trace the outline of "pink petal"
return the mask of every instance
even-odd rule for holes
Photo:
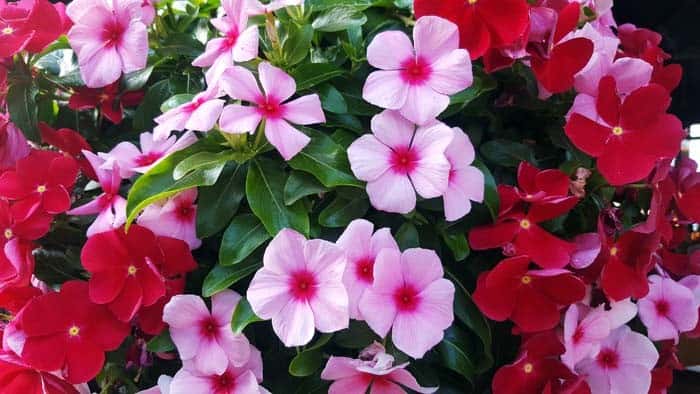
[[[482,202],[484,195],[484,176],[482,172],[474,167],[467,167],[465,168],[451,172],[448,188],[443,195],[445,215],[448,221],[455,221],[463,217],[471,211],[471,201]]]
[[[267,96],[272,97],[283,102],[293,95],[296,91],[296,84],[293,78],[280,69],[271,65],[269,62],[261,62],[258,67],[260,82]]]
[[[169,324],[173,328],[190,328],[198,322],[209,317],[210,314],[202,298],[194,295],[174,295],[164,308],[163,315],[163,321]]]
[[[221,87],[230,97],[250,102],[257,102],[260,97],[262,97],[262,93],[252,72],[240,66],[229,67],[222,75],[220,81]]]
[[[217,59],[224,53],[228,50],[226,46],[226,38],[216,38],[209,40],[206,44],[204,52],[196,58],[192,63],[193,66],[200,67],[208,67],[214,64]]]
[[[211,378],[207,376],[198,376],[182,367],[175,375],[170,385],[170,394],[183,394],[204,393],[208,393],[212,391]]]
[[[314,334],[314,315],[312,310],[308,303],[290,300],[280,311],[278,315],[272,318],[273,330],[284,344],[288,347],[305,345],[310,342]]]
[[[292,297],[289,290],[288,277],[278,273],[272,272],[269,268],[265,267],[257,272],[251,282],[247,291],[247,298],[255,314],[264,319],[271,319],[278,315]]]
[[[649,372],[658,361],[659,355],[653,344],[648,338],[641,334],[631,331],[627,325],[619,329],[623,334],[617,346],[620,353],[620,358],[619,362],[622,364],[634,364],[643,366]]]
[[[409,86],[402,78],[399,71],[375,71],[369,75],[363,88],[363,99],[370,103],[383,108],[398,110],[405,105],[408,95]]]
[[[448,127],[442,123],[438,122],[429,127],[422,127],[417,130],[413,139],[412,146],[419,158],[417,166],[409,175],[418,194],[425,198],[432,198],[440,196],[446,191],[448,185],[450,166],[444,153],[453,138],[453,131]]]
[[[258,111],[257,107],[249,106],[244,106],[236,104],[231,104],[224,108],[219,122],[220,126],[223,131],[236,134],[249,133],[254,133],[262,118]]]
[[[262,393],[259,386],[255,376],[252,371],[247,371],[242,374],[237,376],[234,389],[230,394],[245,394]]]
[[[401,256],[401,270],[403,274],[403,279],[406,284],[409,284],[419,291],[422,291],[433,282],[443,277],[444,273],[440,259],[433,250],[418,248],[406,249]]]
[[[117,50],[122,61],[122,69],[124,73],[128,73],[143,69],[147,65],[148,45],[148,33],[145,25],[139,21],[132,21],[127,29],[123,34],[121,43],[117,46]]]
[[[650,369],[637,365],[623,365],[617,368],[609,370],[608,377],[610,384],[610,393],[648,393],[651,386],[651,378]]]
[[[214,99],[202,103],[191,115],[186,123],[185,128],[190,130],[207,132],[213,128],[221,113],[225,103],[225,101],[220,99]]]
[[[459,48],[459,29],[455,24],[445,19],[434,16],[425,16],[418,19],[414,28],[413,35],[417,56],[425,58],[431,63],[435,62],[442,57]]]
[[[418,125],[423,125],[433,120],[448,107],[450,101],[449,96],[437,92],[427,85],[415,85],[408,88],[404,104],[400,109],[401,114],[407,119]]]
[[[188,367],[189,362],[193,363],[191,364],[198,373],[209,375],[218,375],[222,374],[227,370],[229,362],[227,355],[218,343],[217,341],[212,338],[201,338],[199,348],[193,358],[188,360],[181,354],[186,367]]]
[[[356,368],[355,360],[347,357],[343,357],[331,356],[328,361],[324,369],[321,373],[321,379],[326,380],[337,380],[354,376],[359,374]]]
[[[370,383],[370,379],[362,375],[359,375],[354,377],[344,378],[336,381],[329,387],[328,394],[338,394],[365,393]]]
[[[626,95],[640,88],[649,84],[652,76],[653,68],[650,64],[643,60],[634,58],[620,58],[614,62],[608,73],[615,78],[618,92]]]
[[[349,323],[349,313],[348,304],[349,304],[347,292],[341,281],[334,283],[322,283],[318,288],[316,297],[310,300],[309,304],[313,312],[315,325],[318,330],[326,333],[338,331],[347,328]]]
[[[81,76],[88,87],[95,88],[106,86],[119,79],[122,72],[122,61],[116,49],[112,48],[105,48],[87,59],[79,59]]]
[[[279,275],[286,275],[306,268],[305,257],[303,253],[304,247],[307,241],[303,235],[291,229],[282,229],[268,245],[265,251],[263,259],[265,269]]]
[[[414,49],[409,37],[404,33],[400,31],[386,31],[376,35],[367,48],[367,59],[370,65],[383,70],[397,70],[402,68],[402,64],[407,60],[412,60],[415,56]],[[391,47],[391,51],[386,49]]]
[[[384,249],[388,249],[399,250],[398,244],[392,235],[390,228],[381,228],[376,231],[372,237],[371,241],[371,245],[372,255],[376,257],[380,251]]]
[[[321,106],[321,102],[317,94],[303,96],[287,103],[282,106],[284,113],[284,118],[288,121],[294,124],[305,125],[320,123],[324,123],[326,121],[324,113]]]
[[[346,265],[346,256],[344,251],[334,244],[324,240],[316,239],[306,241],[303,251],[307,269],[311,271],[317,278],[317,280],[323,283],[340,283],[344,269]]]
[[[340,236],[336,242],[336,244],[347,253],[349,260],[356,260],[365,257],[369,254],[370,243],[374,229],[374,225],[370,221],[363,219],[356,219],[351,222]]]
[[[212,315],[219,325],[230,325],[233,313],[237,305],[241,298],[239,294],[232,290],[227,289],[214,295],[211,300],[212,304]]]
[[[354,175],[359,179],[365,181],[374,181],[386,172],[390,167],[389,159],[391,155],[391,149],[382,143],[373,135],[366,134],[354,141],[348,149],[348,158]]]
[[[397,369],[387,376],[391,380],[400,384],[405,387],[422,394],[428,394],[436,392],[439,389],[436,387],[424,387],[420,386],[414,377],[407,370],[403,369]]]
[[[457,127],[452,127],[453,135],[453,139],[445,151],[445,155],[450,162],[452,170],[457,169],[468,168],[474,160],[475,156],[475,151],[468,135],[461,129]]]
[[[468,88],[473,82],[473,78],[471,62],[469,54],[466,50],[459,49],[453,51],[438,59],[432,66],[432,72],[429,79],[426,83],[437,92],[448,95],[452,95]]]
[[[406,119],[397,111],[386,110],[376,115],[371,119],[371,128],[377,139],[390,148],[404,148],[410,146],[412,141],[415,129],[415,125]]]
[[[272,146],[274,146],[283,158],[288,161],[298,154],[311,140],[308,136],[290,125],[285,120],[279,119],[273,120],[268,118],[265,125],[265,135]]]
[[[230,317],[229,319],[229,323],[220,328],[218,342],[230,361],[235,366],[243,366],[251,359],[251,349],[252,347],[245,336],[241,334],[234,334],[231,329],[230,324]]]
[[[253,59],[257,57],[259,44],[258,27],[256,26],[251,26],[244,30],[237,39],[236,43],[233,49],[233,60],[236,62],[245,62]]]
[[[406,214],[410,212],[415,208],[416,202],[415,192],[412,184],[410,180],[407,176],[390,171],[386,171],[382,176],[367,183],[366,190],[373,208],[387,212]]]

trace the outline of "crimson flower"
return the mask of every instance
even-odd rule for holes
[[[69,100],[68,107],[76,111],[98,108],[105,117],[113,123],[118,124],[122,122],[124,108],[138,105],[142,100],[145,94],[143,90],[120,92],[119,80],[113,83],[102,88],[94,88],[82,87],[76,88]]]
[[[548,170],[540,171],[528,163],[522,162],[518,171],[518,187],[500,185],[498,190],[501,203],[499,215],[495,224],[478,227],[471,230],[469,234],[469,243],[474,250],[482,250],[503,247],[509,250],[511,255],[526,255],[543,268],[562,268],[568,264],[575,249],[575,244],[559,239],[541,228],[538,224],[566,213],[580,200],[576,196],[568,196],[569,180],[565,173],[558,170]]]
[[[0,58],[7,58],[25,49],[32,53],[38,53],[55,40],[65,31],[59,7],[53,5],[47,0],[30,0],[10,3],[0,2]]]
[[[4,291],[8,289],[14,289],[28,287],[35,267],[35,262],[32,253],[33,248],[31,244],[16,239],[6,243],[0,250],[0,291]],[[4,305],[0,304],[5,309]]]
[[[72,385],[54,374],[37,370],[24,363],[21,359],[12,353],[0,351],[0,385],[5,393],[40,394],[79,394],[78,390]]]
[[[687,158],[682,158],[677,163],[673,171],[670,176],[674,181],[676,189],[673,197],[679,211],[687,218],[695,222],[700,222],[700,172],[698,172],[698,165],[694,160]]]
[[[69,281],[63,284],[60,292],[51,292],[33,299],[16,318],[16,329],[24,339],[16,344],[19,348],[12,348],[28,364],[37,369],[44,371],[64,370],[67,381],[74,384],[86,382],[95,377],[101,369],[105,360],[104,351],[116,350],[128,333],[129,326],[116,320],[106,307],[91,303],[88,297],[88,284],[82,281]]]
[[[596,120],[579,113],[572,114],[565,128],[567,135],[577,147],[586,153],[598,159],[597,166],[602,175],[613,185],[621,185],[637,181],[649,175],[659,159],[675,157],[679,150],[681,141],[685,135],[681,122],[677,117],[666,113],[671,101],[668,93],[661,85],[652,84],[633,91],[623,100],[618,93],[614,77],[606,76],[600,81],[598,95],[595,102],[597,113]]]
[[[523,35],[529,26],[529,7],[526,1],[514,0],[414,0],[414,6],[416,18],[428,15],[440,16],[453,22],[459,26],[460,34],[460,47],[468,50],[472,60],[482,57],[490,48],[499,48],[511,45]]]
[[[18,219],[17,215],[7,201],[0,199],[0,247],[4,245],[9,241],[16,238],[26,241],[31,241],[36,240],[44,236],[49,230],[52,220],[52,216],[43,212],[39,211],[22,220]]]
[[[51,214],[58,214],[67,211],[71,204],[70,192],[74,185],[78,172],[78,168],[75,160],[54,152],[39,150],[33,150],[30,155],[18,161],[15,170],[6,171],[0,177],[0,196],[15,201],[12,209],[19,221],[23,220],[39,210]]]
[[[529,270],[530,258],[520,256],[506,259],[498,263],[494,269],[481,274],[478,279],[476,289],[473,295],[474,301],[482,312],[492,320],[501,321],[512,320],[522,332],[533,332],[547,330],[555,327],[560,321],[560,309],[583,299],[585,295],[585,286],[583,281],[570,272],[563,270]]]
[[[166,324],[163,320],[163,313],[165,305],[170,301],[173,296],[181,294],[184,292],[185,284],[185,278],[178,278],[176,279],[166,280],[165,284],[166,288],[165,296],[160,298],[157,302],[150,306],[145,306],[140,309],[137,316],[137,323],[139,328],[145,333],[149,335],[157,335],[161,333],[166,326]]]
[[[193,270],[196,266],[186,242],[165,237],[156,237],[153,232],[143,227],[134,225],[126,233],[123,227],[94,235],[88,239],[81,252],[81,258],[84,268],[92,274],[89,281],[90,299],[97,304],[106,304],[120,321],[130,321],[141,308],[153,305],[166,294],[166,278]]]
[[[82,135],[76,131],[68,128],[63,128],[56,130],[52,128],[44,122],[39,122],[39,128],[42,140],[46,143],[58,149],[67,155],[74,158],[77,162],[83,174],[94,180],[98,180],[93,168],[83,154],[84,150],[92,152],[92,148]]]

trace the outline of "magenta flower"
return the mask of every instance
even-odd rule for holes
[[[362,219],[358,219],[351,222],[336,242],[338,246],[346,252],[347,264],[343,277],[343,283],[348,293],[349,301],[349,315],[351,319],[363,320],[358,308],[359,302],[366,289],[372,285],[375,259],[378,253],[384,249],[400,250],[392,235],[389,228],[382,228],[373,233],[374,225],[369,221]]]
[[[226,101],[218,98],[221,95],[214,89],[209,89],[198,94],[189,102],[183,104],[168,111],[153,120],[158,124],[153,131],[153,139],[157,141],[161,141],[170,137],[172,131],[177,131],[188,130],[205,132],[211,130],[214,126],[220,115]]]
[[[361,352],[358,359],[331,356],[321,374],[321,378],[325,380],[333,380],[328,392],[330,394],[345,394],[366,393],[371,385],[371,394],[394,394],[405,393],[402,386],[419,393],[432,393],[437,391],[437,387],[421,387],[413,376],[405,369],[409,364],[405,363],[394,366],[394,357],[386,353],[384,347],[376,342]]]
[[[283,229],[272,240],[265,251],[263,258],[264,266],[255,275],[248,289],[247,297],[252,308],[256,315],[264,319],[272,319],[273,330],[287,347],[306,345],[314,336],[314,327],[325,333],[337,331],[348,327],[349,322],[348,309],[348,296],[341,279],[346,265],[345,253],[333,244],[322,240],[306,240],[304,236],[291,229]]]
[[[122,178],[128,178],[132,176],[136,173],[145,173],[154,166],[159,163],[162,159],[175,152],[183,149],[191,145],[197,141],[195,134],[188,132],[184,134],[179,138],[172,136],[164,140],[156,140],[153,134],[145,132],[140,135],[140,148],[129,142],[122,142],[117,145],[107,154],[99,154],[106,159],[105,165],[110,167],[113,160],[118,163]]]
[[[82,78],[88,87],[95,88],[106,86],[118,80],[122,73],[128,73],[142,69],[146,66],[148,51],[148,35],[146,26],[142,20],[142,0],[113,0],[109,1],[75,0],[68,5],[66,12],[74,24],[67,35],[70,43],[78,58]]]
[[[365,291],[359,305],[360,312],[372,330],[384,338],[391,328],[392,340],[397,348],[413,358],[420,358],[443,339],[443,331],[453,323],[453,306],[455,287],[449,280],[443,278],[443,271],[441,262],[435,251],[417,248],[401,252],[391,249],[383,249],[377,256],[374,268],[374,281],[371,287]]]
[[[376,209],[404,214],[414,210],[416,202],[415,192],[425,198],[433,198],[441,196],[448,188],[450,169],[450,164],[445,155],[445,151],[453,138],[453,131],[443,123],[437,122],[418,128],[400,115],[397,111],[386,110],[372,118],[371,125],[373,133],[364,135],[355,141],[348,149],[348,156],[353,172],[358,179],[368,182],[366,189],[372,204]]]
[[[399,110],[404,117],[421,126],[434,119],[448,107],[451,96],[471,86],[473,80],[471,60],[467,50],[459,48],[459,31],[456,24],[435,16],[424,16],[417,20],[413,33],[415,48],[410,39],[405,33],[398,31],[389,31],[378,34],[367,48],[367,58],[369,63],[380,70],[369,75],[363,90],[363,99],[382,108]]]
[[[199,67],[210,67],[206,74],[207,83],[211,86],[215,86],[222,73],[234,63],[245,62],[256,58],[258,54],[258,25],[248,26],[248,14],[246,8],[247,0],[222,0],[222,6],[226,15],[211,20],[212,25],[224,36],[215,38],[207,42],[205,51],[193,61],[193,65]]]
[[[81,206],[74,208],[66,213],[70,215],[90,215],[97,214],[97,217],[87,230],[87,238],[95,234],[112,230],[120,227],[126,222],[126,199],[119,195],[119,191],[122,179],[118,165],[114,160],[109,168],[105,168],[105,164],[106,160],[87,150],[82,150],[83,155],[91,165],[95,172],[103,193],[90,202]]]
[[[475,157],[475,153],[474,148],[468,136],[459,128],[453,128],[454,137],[452,141],[445,151],[445,155],[450,164],[450,169],[447,189],[443,194],[445,216],[448,221],[455,221],[463,217],[471,211],[471,201],[482,203],[484,196],[485,180],[482,171],[471,165]]]
[[[650,286],[649,293],[638,301],[639,312],[640,318],[647,328],[649,338],[655,341],[664,340],[678,340],[679,332],[685,332],[693,330],[698,322],[698,305],[692,290],[670,278],[663,278],[658,275],[649,276]]]
[[[171,197],[164,201],[154,203],[145,208],[143,212],[137,220],[138,224],[150,229],[157,235],[164,236],[181,240],[187,243],[192,250],[201,247],[201,240],[197,237],[196,230],[196,220],[197,206],[195,202],[197,198],[197,188],[186,190]]]
[[[293,78],[280,69],[267,62],[262,62],[258,67],[259,76],[263,91],[262,92],[252,72],[240,66],[235,66],[226,70],[221,79],[222,88],[229,96],[253,104],[249,106],[234,104],[225,107],[220,119],[220,126],[223,131],[230,133],[254,133],[260,122],[264,120],[265,135],[270,143],[276,148],[285,160],[289,160],[298,153],[310,142],[310,138],[289,124],[307,125],[326,122],[318,94],[307,95],[285,103],[296,91],[296,84]]]
[[[659,355],[653,343],[644,335],[634,332],[627,326],[623,326],[613,331],[610,335],[601,345],[600,350],[596,356],[582,361],[575,370],[586,379],[592,393],[613,393],[630,394],[647,393],[651,384],[651,371],[657,362]]]
[[[165,306],[163,313],[163,321],[169,324],[171,337],[177,348],[184,367],[207,375],[212,374],[220,375],[225,373],[229,367],[229,363],[239,367],[243,365],[250,359],[250,345],[244,335],[233,333],[230,326],[233,311],[242,297],[230,289],[212,296],[212,309],[211,314],[201,297],[193,295],[175,295]]]

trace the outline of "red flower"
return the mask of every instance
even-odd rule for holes
[[[655,263],[654,255],[659,247],[660,234],[644,234],[631,231],[627,231],[616,240],[612,238],[602,237],[603,241],[601,252],[594,266],[602,270],[600,274],[602,288],[606,296],[611,300],[618,301],[630,297],[638,299],[644,297],[649,291],[647,275]]]
[[[92,148],[82,135],[76,131],[68,128],[63,128],[56,130],[52,128],[44,122],[39,122],[39,128],[42,140],[46,143],[60,150],[65,154],[76,159],[81,170],[85,175],[94,180],[98,180],[95,172],[91,165],[84,156],[82,152],[84,150],[92,152]]]
[[[575,145],[584,152],[598,159],[597,166],[603,176],[613,185],[621,185],[637,181],[648,176],[658,160],[674,157],[679,151],[681,141],[685,135],[680,120],[674,116],[666,113],[671,101],[667,91],[661,86],[654,84],[635,90],[623,100],[617,93],[615,78],[608,76],[601,79],[596,104],[598,119],[591,119],[577,112],[572,115],[565,127],[566,133]]]
[[[77,394],[79,393],[75,387],[54,374],[37,370],[24,363],[22,360],[12,353],[0,351],[0,385],[5,393],[30,394]]]
[[[43,293],[40,289],[32,286],[26,286],[22,287],[10,287],[0,290],[0,307],[8,311],[13,314],[17,314],[33,299],[42,295]]]
[[[57,214],[67,211],[71,204],[70,192],[74,185],[78,172],[78,168],[75,160],[53,152],[38,150],[34,150],[30,155],[18,161],[15,171],[7,171],[0,176],[0,196],[16,201],[12,208],[18,221],[24,220],[39,210],[51,214]]]
[[[38,53],[65,32],[62,17],[56,7],[46,0],[29,0],[10,3],[0,2],[0,58],[11,57],[18,52],[25,49],[32,53]]]
[[[70,281],[63,284],[60,292],[52,292],[33,299],[17,317],[17,328],[26,338],[18,352],[26,363],[42,371],[64,370],[67,381],[74,384],[86,382],[95,377],[101,369],[105,360],[104,351],[116,350],[128,333],[129,326],[118,321],[111,315],[106,307],[91,303],[88,297],[88,284],[81,281]]]
[[[683,158],[677,163],[675,168],[671,175],[675,182],[676,189],[673,197],[680,212],[687,218],[695,222],[700,222],[700,172],[697,172],[698,163],[688,158]]]
[[[474,228],[469,232],[469,243],[474,250],[481,250],[502,247],[512,248],[511,255],[527,255],[537,264],[544,268],[561,268],[567,265],[575,248],[575,244],[556,238],[537,224],[559,216],[572,209],[579,199],[574,196],[568,196],[569,180],[566,174],[558,170],[548,170],[540,171],[524,161],[518,169],[518,181],[520,188],[500,185],[498,189],[501,205],[498,219],[495,224]]]
[[[524,0],[414,0],[414,7],[416,18],[428,15],[435,15],[450,20],[458,25],[460,32],[460,46],[468,50],[472,59],[480,58],[491,48],[498,48],[507,46],[512,44],[524,34],[529,25],[529,6]]]
[[[620,56],[639,58],[646,61],[654,67],[651,82],[661,85],[670,92],[676,89],[680,83],[683,71],[681,66],[677,64],[665,64],[672,57],[660,47],[662,36],[658,33],[648,29],[638,28],[634,25],[630,24],[625,24],[618,27],[618,37],[621,43]]]
[[[76,88],[74,93],[71,96],[68,105],[71,109],[80,111],[88,109],[99,108],[105,118],[118,125],[122,121],[124,108],[138,105],[142,100],[144,96],[144,92],[140,90],[120,93],[119,88],[119,81],[115,82],[102,88],[90,88],[84,87]]]
[[[90,284],[90,299],[97,304],[106,304],[120,321],[130,321],[141,308],[153,305],[166,294],[165,282],[166,278],[190,271],[196,267],[188,246],[182,241],[162,237],[158,238],[148,229],[135,225],[125,234],[123,227],[107,232],[96,234],[89,238],[82,250],[81,257],[84,268],[91,273]]]
[[[539,83],[550,93],[560,93],[568,90],[574,85],[574,76],[586,66],[592,56],[594,48],[593,42],[586,38],[575,38],[562,41],[567,34],[574,31],[577,27],[580,14],[580,3],[572,2],[559,12],[556,24],[552,33],[544,42],[530,43],[528,50],[531,56],[531,67]]]
[[[28,287],[34,270],[35,264],[32,254],[32,245],[15,239],[4,244],[0,251],[0,292],[10,288],[17,288]]]
[[[502,260],[493,270],[483,273],[479,276],[476,289],[473,296],[474,301],[483,313],[492,320],[501,321],[512,320],[522,332],[533,332],[547,330],[556,326],[560,320],[560,309],[582,299],[585,295],[585,285],[580,279],[568,271],[560,270],[529,270],[530,260],[526,257],[516,257]]]
[[[163,321],[163,311],[165,306],[173,296],[184,293],[185,283],[184,278],[177,278],[179,279],[166,280],[166,295],[158,300],[155,304],[147,307],[142,307],[139,312],[137,318],[138,327],[145,333],[149,335],[157,335],[161,333],[166,326],[166,325]]]

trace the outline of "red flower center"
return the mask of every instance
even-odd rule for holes
[[[283,114],[283,109],[279,101],[273,97],[264,97],[258,104],[258,111],[260,115],[267,119],[277,119],[282,118]]]
[[[235,46],[236,43],[239,36],[238,32],[234,29],[233,29],[226,33],[225,40],[225,45],[227,48],[231,48]]]
[[[670,304],[665,300],[659,300],[655,302],[655,308],[658,315],[664,317],[668,316],[668,315],[670,311]]]
[[[232,392],[235,386],[235,378],[231,372],[227,371],[220,375],[211,377],[212,392],[217,393],[225,393]]]
[[[374,258],[366,257],[357,262],[356,267],[356,272],[357,278],[366,283],[369,284],[373,283],[373,274]]]
[[[394,298],[397,309],[401,312],[411,312],[416,310],[418,306],[420,301],[420,297],[417,290],[411,285],[405,284],[405,285],[397,289],[394,294]]]
[[[400,174],[408,174],[412,172],[416,168],[418,160],[418,156],[414,150],[409,147],[398,147],[392,151],[392,154],[390,158],[390,163],[394,171]]]
[[[212,338],[216,337],[218,329],[217,323],[212,316],[204,319],[200,323],[200,330],[202,335],[207,338]]]
[[[120,45],[126,28],[116,21],[112,21],[112,22],[106,25],[105,26],[102,32],[102,39],[105,43],[106,48],[112,47]]]
[[[135,160],[136,164],[139,166],[148,166],[152,164],[158,160],[162,157],[162,153],[158,152],[151,152],[138,156]]]
[[[580,326],[578,326],[575,331],[572,337],[572,340],[574,344],[576,344],[580,342],[583,338],[584,334],[584,332]]]
[[[596,359],[599,365],[605,368],[610,369],[614,369],[618,367],[619,360],[619,356],[613,349],[605,348],[600,351]]]
[[[186,204],[179,205],[176,212],[178,219],[182,221],[186,221],[191,220],[194,215],[195,211],[192,205],[188,203]]]
[[[309,271],[303,270],[292,274],[290,281],[290,290],[292,297],[298,300],[306,301],[314,297],[317,291],[317,283],[313,274]]]
[[[404,62],[401,66],[401,76],[404,81],[411,85],[422,85],[428,80],[432,73],[432,67],[423,59],[419,57],[414,59],[410,59]]]

